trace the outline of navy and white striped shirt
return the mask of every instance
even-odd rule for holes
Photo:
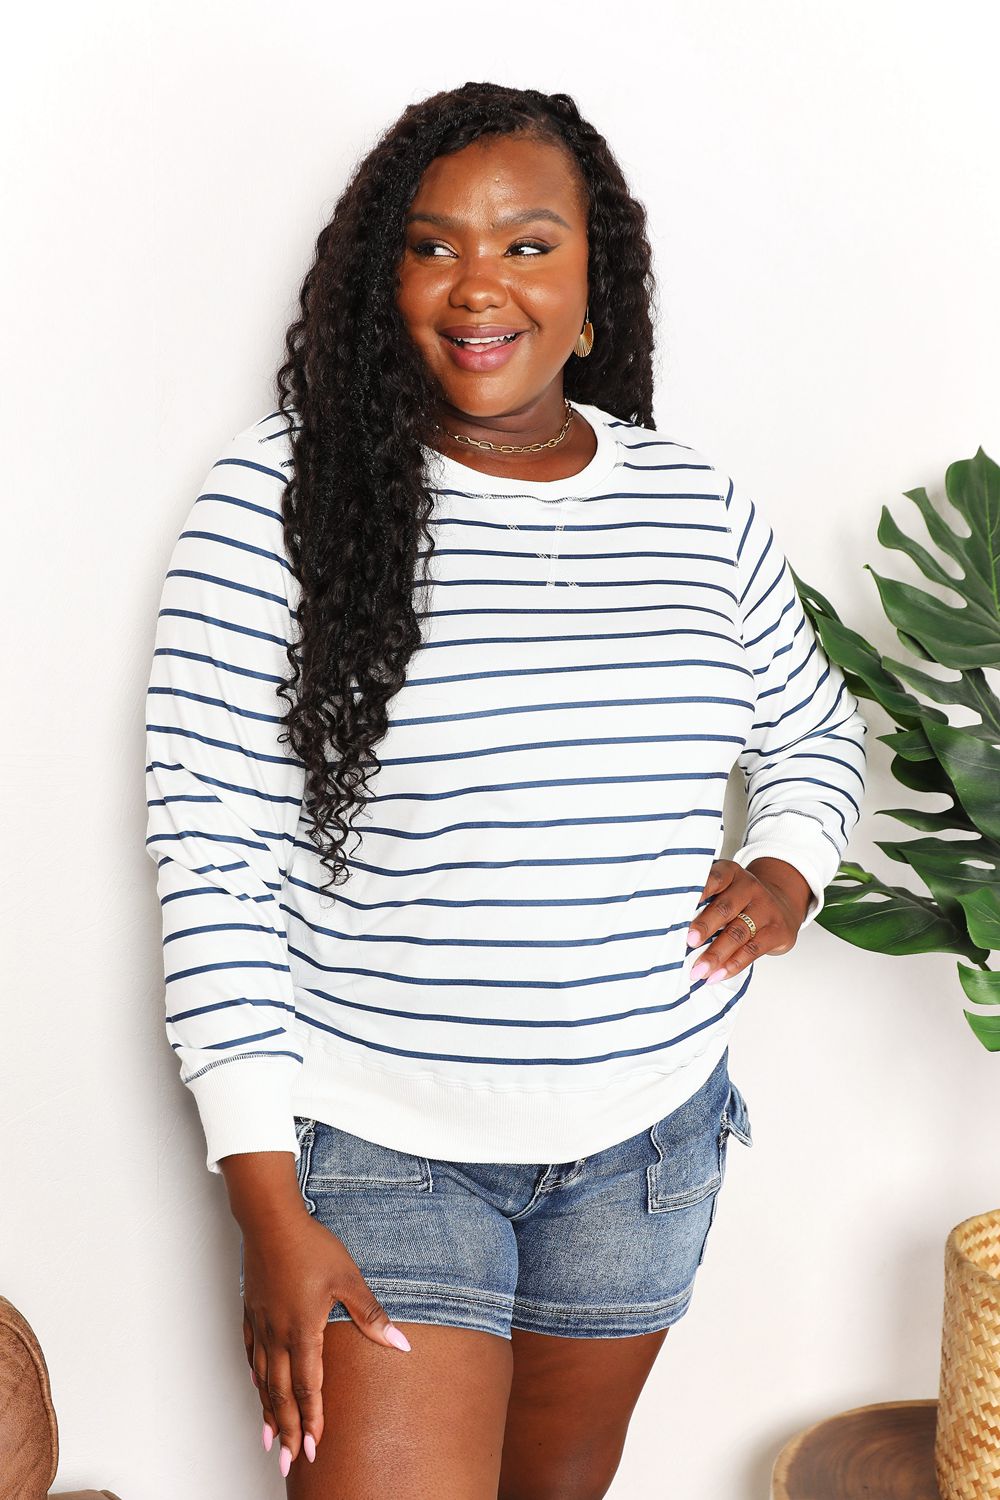
[[[449,1160],[550,1163],[579,1159],[633,1135],[692,1096],[724,1053],[754,968],[712,985],[688,976],[703,948],[687,949],[686,934],[722,839],[726,780],[737,761],[747,781],[748,818],[737,861],[772,855],[797,867],[814,892],[806,924],[814,919],[858,817],[864,786],[866,725],[839,669],[825,657],[799,601],[783,554],[759,506],[694,448],[575,402],[598,436],[597,453],[581,473],[557,482],[495,478],[425,449],[435,543],[430,590],[413,580],[424,639],[392,704],[370,805],[346,843],[351,877],[331,895],[302,814],[303,766],[278,739],[298,591],[283,545],[280,507],[292,460],[287,418],[276,412],[239,433],[211,469],[171,554],[158,619],[147,706],[148,853],[155,862],[163,923],[167,1036],[199,1107],[212,1172],[229,1153],[298,1149],[293,1116],[312,1116],[396,1149]]]

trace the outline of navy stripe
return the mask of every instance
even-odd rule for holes
[[[454,1062],[500,1068],[556,1065],[583,1066],[629,1056],[638,1056],[661,1051],[680,1044],[717,1022],[737,1004],[749,986],[752,977],[750,971],[738,990],[713,1016],[672,1036],[667,1040],[642,1047],[624,1048],[579,1057],[553,1056],[525,1056],[511,1058],[495,1055],[484,1056],[472,1054],[445,1053],[402,1048],[364,1040],[311,1016],[302,1017],[307,1025],[315,1027],[368,1050],[416,1059]],[[699,986],[695,984],[679,999],[655,1008],[660,1011],[680,1007]]]

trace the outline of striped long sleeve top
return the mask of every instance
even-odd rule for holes
[[[334,889],[306,832],[303,765],[279,739],[298,588],[282,544],[281,497],[292,464],[289,419],[275,412],[238,433],[211,468],[176,541],[163,584],[147,695],[147,838],[162,914],[167,1038],[201,1115],[210,1172],[230,1153],[298,1149],[294,1116],[318,1118],[384,1145],[446,1160],[550,1163],[578,1159],[631,1136],[685,1101],[707,1078],[725,1049],[757,966],[714,984],[689,975],[703,947],[688,949],[685,937],[723,838],[724,790],[737,763],[746,781],[748,811],[737,862],[773,855],[798,869],[813,892],[804,927],[815,919],[858,817],[864,788],[866,725],[839,669],[825,657],[797,595],[786,559],[759,504],[693,447],[575,402],[597,435],[597,453],[580,474],[556,482],[496,478],[424,449],[435,545],[429,587],[413,579],[422,639],[391,709],[371,787],[376,796],[347,843],[350,879]]]

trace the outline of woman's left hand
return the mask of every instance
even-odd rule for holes
[[[793,947],[812,898],[811,888],[797,869],[781,859],[763,857],[753,861],[745,868],[733,860],[715,859],[699,901],[709,903],[696,915],[688,934],[688,947],[695,947],[719,934],[691,969],[691,979],[705,978],[710,984],[737,973],[766,953],[784,954]],[[757,926],[755,934],[736,914],[745,912]]]

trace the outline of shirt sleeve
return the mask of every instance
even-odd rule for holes
[[[302,1061],[293,1030],[295,1003],[280,896],[296,834],[305,769],[279,742],[287,700],[276,697],[276,685],[291,673],[286,652],[295,624],[293,575],[283,548],[280,502],[285,481],[272,420],[239,433],[212,467],[174,546],[162,588],[146,702],[147,851],[155,863],[162,920],[167,1038],[179,1061],[181,1078],[196,1100],[206,1139],[208,1171],[220,1173],[219,1159],[231,1153],[289,1150],[298,1161],[291,1088]]]
[[[747,789],[747,820],[742,844],[732,858],[745,867],[755,858],[770,857],[784,860],[801,872],[813,892],[802,928],[812,923],[824,905],[824,892],[843,859],[850,834],[858,820],[865,787],[867,726],[838,666],[826,656],[800,600],[787,561],[768,522],[749,496],[727,478],[724,482],[729,527],[736,553],[737,588],[744,646],[757,685],[754,725],[738,758]]]

